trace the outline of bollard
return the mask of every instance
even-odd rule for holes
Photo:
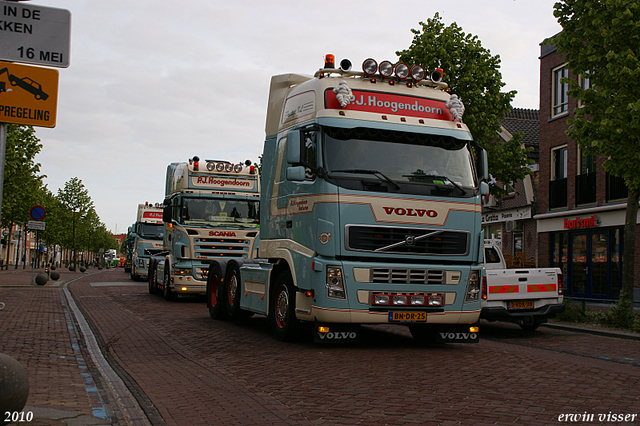
[[[0,419],[0,423],[4,422],[5,413],[21,412],[27,401],[29,393],[29,379],[26,371],[18,361],[11,357],[5,354],[0,354],[0,412],[4,415]]]
[[[35,279],[35,283],[42,286],[46,284],[48,280],[48,276],[46,274],[42,273],[41,273],[37,275]]]
[[[56,279],[57,281],[60,277],[60,274],[56,271],[54,271],[50,273],[50,278],[55,281]]]
[[[82,267],[79,267],[79,271],[82,273],[83,273],[87,270],[86,269],[84,266],[80,266]]]

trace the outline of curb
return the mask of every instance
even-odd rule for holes
[[[558,329],[567,331],[571,331],[601,336],[618,338],[630,340],[635,340],[640,341],[640,334],[635,334],[620,332],[582,327],[571,326],[551,323],[545,323],[540,326]]]

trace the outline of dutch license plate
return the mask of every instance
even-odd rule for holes
[[[532,301],[511,301],[513,302],[509,302],[509,304],[508,308],[511,309],[530,309],[534,308],[534,302]]]
[[[426,312],[395,312],[391,311],[393,312],[389,312],[389,322],[426,322],[427,318]]]

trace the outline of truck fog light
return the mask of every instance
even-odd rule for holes
[[[392,298],[392,304],[396,306],[404,306],[408,305],[408,296],[404,295],[394,295]]]
[[[438,307],[439,306],[443,306],[444,304],[444,299],[442,295],[429,295],[428,297],[427,295],[427,300],[428,306]]]
[[[373,299],[373,305],[389,305],[390,303],[390,297],[389,295],[381,294],[374,294]]]
[[[411,296],[410,299],[410,305],[413,306],[423,306],[426,304],[426,300],[425,297],[420,295],[421,296]]]

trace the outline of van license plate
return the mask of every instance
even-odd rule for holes
[[[427,318],[426,312],[389,312],[389,322],[426,322]]]
[[[513,301],[508,303],[508,308],[511,309],[530,309],[534,308],[534,302],[532,301]]]

